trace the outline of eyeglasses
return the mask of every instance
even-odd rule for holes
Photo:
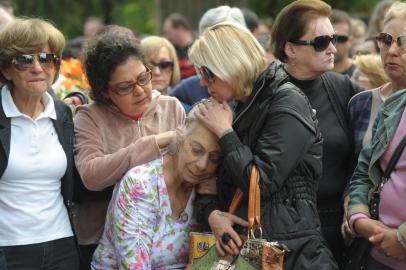
[[[52,68],[59,64],[60,63],[60,59],[55,54],[42,52],[43,53],[33,54],[25,54],[17,55],[13,57],[11,63],[19,70],[24,71],[24,70],[32,68],[34,65],[34,59],[36,58],[38,62],[41,66],[43,68]]]
[[[200,79],[202,79],[202,78],[206,80],[210,83],[213,83],[215,80],[216,76],[208,67],[197,65],[199,64],[195,64],[195,69],[197,74]]]
[[[336,35],[337,37],[337,42],[340,43],[346,43],[348,41],[349,37],[346,35]]]
[[[150,63],[152,67],[156,67],[160,69],[160,71],[169,72],[173,71],[174,63],[173,61],[163,61],[156,63],[151,61]]]
[[[314,40],[299,40],[289,41],[292,43],[299,45],[312,45],[317,52],[321,52],[325,50],[329,47],[330,42],[335,46],[337,42],[337,35],[335,34],[331,35],[333,36],[325,35],[321,36],[317,36]]]
[[[406,45],[406,36],[400,36],[395,39],[394,39],[392,35],[385,33],[380,33],[376,38],[378,45],[379,48],[381,49],[384,45],[389,48],[394,42],[396,42],[399,48]]]
[[[136,85],[143,86],[147,85],[150,81],[152,78],[151,70],[148,67],[144,66],[146,67],[146,71],[141,73],[137,78],[137,80],[135,81],[126,82],[120,83],[113,87],[109,88],[115,93],[122,96],[127,95],[133,92],[135,88]]]

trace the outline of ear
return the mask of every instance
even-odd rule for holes
[[[4,77],[8,80],[11,81],[11,76],[9,68],[5,69],[2,69],[1,72]]]
[[[288,58],[292,58],[290,59],[296,58],[296,53],[297,55],[296,48],[292,43],[288,41],[288,42],[285,43],[284,47],[284,51]]]

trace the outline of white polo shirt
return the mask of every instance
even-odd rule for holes
[[[56,119],[56,114],[53,99],[48,93],[44,93],[42,101],[46,109],[34,120],[19,111],[14,102],[9,90],[5,87],[1,91],[3,109],[6,116],[11,119],[11,134],[10,153],[7,166],[3,174],[0,178],[0,246],[8,246],[32,244],[73,236],[66,208],[63,203],[63,198],[61,194],[61,179],[65,173],[67,166],[67,161],[65,153],[60,143],[51,119]]]

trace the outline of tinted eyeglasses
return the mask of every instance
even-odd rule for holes
[[[39,64],[40,64],[42,68],[52,68],[59,64],[60,60],[55,54],[42,52],[43,53],[33,54],[25,54],[17,55],[13,57],[11,63],[19,70],[24,70],[32,68],[34,65],[34,61],[36,58]]]
[[[314,40],[294,40],[289,42],[299,45],[310,45],[314,47],[315,51],[320,52],[324,51],[325,50],[329,47],[330,42],[335,46],[337,42],[337,35],[335,34],[331,35],[333,36],[325,35],[321,36],[317,36]]]
[[[209,82],[209,83],[213,83],[215,80],[216,76],[208,67],[202,66],[195,64],[196,73],[201,80],[202,78]]]
[[[147,67],[146,66],[146,71],[141,73],[137,78],[135,81],[131,81],[119,83],[116,85],[110,88],[113,92],[117,94],[122,96],[127,95],[133,92],[135,88],[136,85],[143,86],[147,85],[151,80],[152,78],[152,74],[151,70]]]
[[[157,63],[151,61],[150,64],[152,67],[156,67],[160,69],[160,71],[166,72],[170,72],[172,71],[174,66],[174,62],[172,61],[161,61]]]
[[[340,43],[346,43],[348,41],[349,37],[346,35],[336,35],[337,39],[337,42]]]
[[[398,47],[402,47],[406,45],[406,36],[400,36],[395,39],[394,39],[392,35],[385,33],[380,33],[376,38],[379,48],[381,48],[384,46],[388,47],[388,48],[395,42],[396,42]]]

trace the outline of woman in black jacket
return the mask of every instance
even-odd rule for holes
[[[295,86],[286,82],[288,77],[278,60],[268,66],[262,48],[248,30],[232,24],[222,23],[209,28],[194,44],[190,52],[190,59],[195,65],[202,84],[207,86],[210,93],[218,102],[199,104],[200,111],[197,115],[218,137],[224,160],[220,167],[218,185],[218,196],[200,195],[196,202],[198,219],[202,222],[208,222],[217,239],[216,244],[219,253],[237,255],[242,242],[232,225],[246,226],[248,189],[251,167],[256,164],[260,173],[261,207],[261,221],[266,239],[270,241],[276,240],[287,245],[290,250],[285,259],[285,269],[337,269],[331,254],[321,236],[319,220],[316,207],[316,197],[317,183],[321,173],[321,163],[322,141],[315,116],[305,95]],[[243,190],[244,199],[235,216],[220,211],[228,208],[237,187]],[[234,120],[230,109],[226,102],[234,99],[237,103]]]

